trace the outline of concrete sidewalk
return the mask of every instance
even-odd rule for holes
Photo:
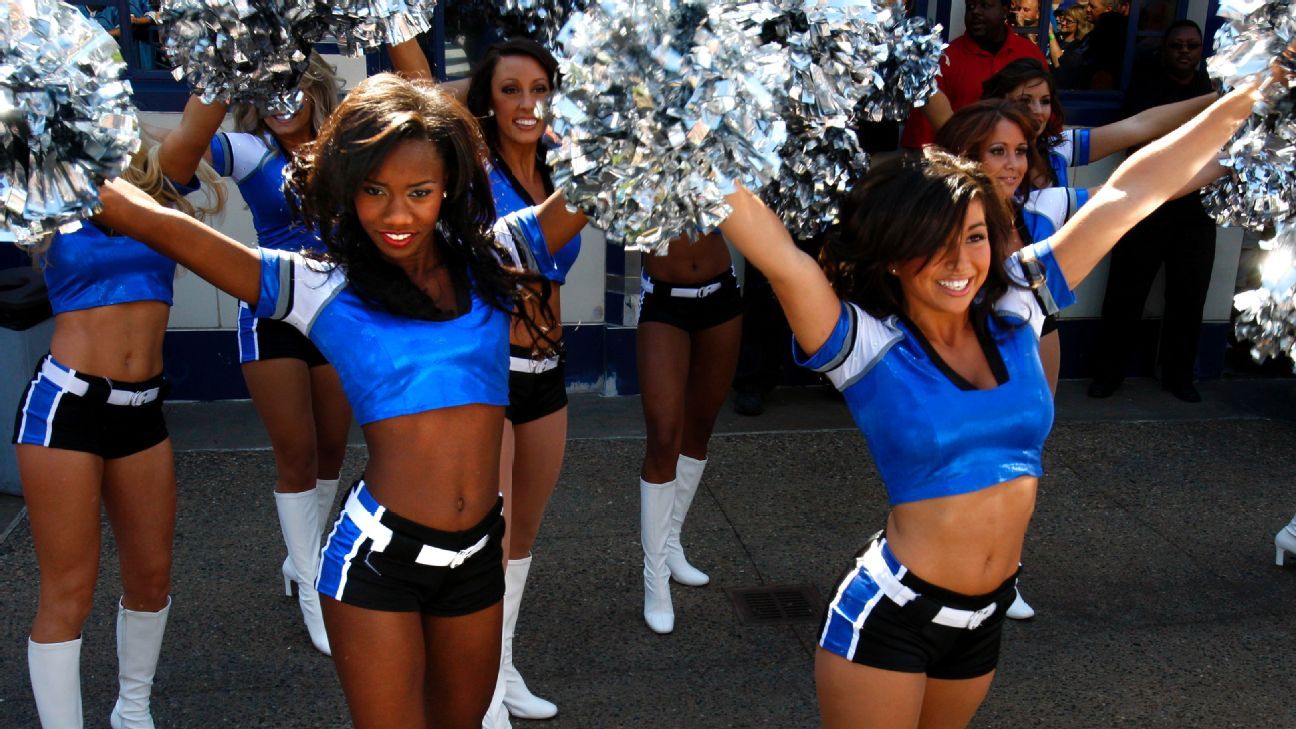
[[[1040,613],[1033,621],[1008,625],[1001,669],[975,727],[1296,727],[1296,571],[1273,566],[1272,537],[1296,509],[1296,380],[1227,380],[1203,383],[1204,404],[1180,404],[1149,381],[1132,381],[1110,401],[1087,400],[1081,383],[1063,383],[1035,520],[1027,542],[1023,592]],[[535,691],[559,703],[560,715],[550,722],[514,722],[518,727],[817,727],[811,667],[816,627],[813,621],[770,626],[741,624],[726,589],[809,583],[822,600],[865,538],[881,526],[886,510],[884,491],[841,402],[817,388],[779,391],[758,419],[723,413],[710,451],[711,461],[684,535],[691,559],[713,577],[706,588],[673,587],[678,627],[669,637],[652,634],[642,623],[637,474],[643,446],[638,399],[575,396],[566,467],[540,536],[516,642],[517,661]],[[260,426],[247,403],[169,406],[176,447],[180,500],[175,549],[174,608],[157,680],[153,710],[159,727],[347,727],[345,705],[330,661],[311,649],[294,602],[282,595],[277,571],[283,552],[270,495],[275,470]],[[37,571],[27,523],[20,518],[0,544],[0,567],[9,578],[0,610],[0,727],[36,726],[25,666],[25,639],[36,601]],[[112,536],[106,528],[99,591],[85,630],[82,679],[87,726],[105,726],[116,690],[112,614],[119,583]],[[345,476],[355,477],[364,463],[362,447],[349,453]]]

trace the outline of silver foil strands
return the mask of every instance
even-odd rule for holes
[[[162,47],[174,68],[175,79],[186,79],[206,103],[239,101],[252,103],[265,114],[290,114],[300,107],[303,97],[298,87],[314,44],[332,37],[342,52],[353,56],[384,44],[396,45],[431,29],[436,0],[164,0],[157,17],[163,26]]]
[[[1231,169],[1231,174],[1206,188],[1203,198],[1207,208],[1219,223],[1263,231],[1290,219],[1296,207],[1296,169],[1292,166],[1296,153],[1296,97],[1290,82],[1269,84],[1251,116],[1231,141],[1221,158],[1221,164]],[[1287,0],[1222,0],[1219,14],[1227,20],[1216,35],[1216,52],[1208,63],[1208,72],[1227,86],[1235,86],[1246,78],[1265,73],[1275,59],[1290,72],[1296,70],[1296,7]]]
[[[1254,360],[1261,363],[1272,357],[1286,356],[1296,361],[1296,228],[1286,227],[1275,238],[1261,244],[1269,251],[1261,268],[1261,287],[1234,296],[1234,305],[1238,312],[1234,322],[1237,338],[1251,342],[1251,354]]]
[[[631,249],[664,253],[669,240],[714,228],[732,212],[723,197],[729,180],[739,181],[751,190],[760,190],[779,170],[778,150],[785,139],[781,77],[786,58],[777,45],[760,43],[749,25],[743,26],[744,4],[691,2],[675,0],[604,0],[573,16],[560,36],[563,85],[551,100],[552,125],[564,143],[548,154],[556,185],[614,241]]]
[[[939,74],[941,56],[946,46],[941,37],[942,27],[938,24],[930,27],[925,17],[904,18],[901,3],[895,3],[895,7],[885,27],[890,31],[889,56],[879,69],[881,81],[863,101],[859,110],[860,116],[874,122],[884,120],[903,121],[915,106],[922,106],[937,91],[936,78]]]
[[[481,0],[479,4],[494,25],[502,31],[505,37],[524,36],[532,39],[551,49],[560,31],[571,15],[582,12],[589,4],[588,0]]]
[[[96,23],[71,6],[52,0],[5,0],[5,12],[0,17],[0,204],[3,208],[0,242],[31,246],[57,230],[72,230],[99,209],[98,185],[105,179],[117,177],[129,164],[131,156],[139,148],[139,128],[128,82],[121,80],[125,67],[117,42]]]
[[[785,86],[787,94],[783,114],[788,126],[789,139],[780,151],[784,163],[777,179],[761,195],[797,238],[811,238],[836,221],[841,196],[868,170],[868,157],[859,144],[854,128],[857,114],[869,119],[894,118],[934,92],[934,75],[942,45],[937,34],[932,52],[937,60],[925,71],[930,77],[905,85],[897,77],[916,74],[919,66],[896,58],[896,53],[911,53],[914,40],[909,37],[902,4],[871,0],[776,0],[762,13],[752,13],[752,22],[763,24],[763,38],[783,45],[788,59]],[[905,93],[920,93],[924,84],[932,87],[922,96],[903,97]]]
[[[187,80],[194,92],[206,103],[239,101],[252,103],[265,114],[292,114],[301,106],[302,96],[298,86],[307,64],[313,38],[306,35],[302,29],[319,27],[312,4],[295,0],[164,0],[158,15],[162,28],[162,49],[172,64],[174,78]]]
[[[316,1],[315,12],[328,26],[328,30],[336,39],[340,50],[346,54],[356,56],[384,44],[395,45],[407,41],[432,28],[436,0],[342,0]]]

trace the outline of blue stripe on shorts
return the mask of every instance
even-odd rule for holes
[[[238,330],[239,360],[242,364],[259,360],[259,350],[257,340],[257,319],[245,304],[239,304]]]
[[[822,648],[853,661],[859,638],[859,631],[877,604],[886,597],[872,575],[865,567],[861,556],[854,571],[842,581],[835,597],[828,607],[824,628],[819,643]],[[883,541],[879,544],[870,545],[869,551],[882,548],[882,557],[894,576],[901,574],[903,567]]]
[[[346,587],[347,575],[352,560],[364,544],[366,537],[360,528],[346,512],[344,507],[329,536],[322,550],[319,570],[315,586],[320,593],[341,600]],[[356,488],[355,494],[364,508],[372,514],[378,511],[381,507],[361,482]]]

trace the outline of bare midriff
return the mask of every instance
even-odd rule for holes
[[[649,277],[655,280],[677,285],[703,283],[721,275],[732,266],[730,254],[722,236],[716,231],[700,237],[692,243],[685,237],[675,239],[668,245],[668,256],[643,255],[643,266]]]
[[[554,342],[560,341],[562,332],[561,321],[561,287],[552,281],[528,285],[536,294],[525,303],[533,321],[542,326],[546,320],[542,313],[539,293],[541,285],[549,290],[548,307],[553,323],[547,334]],[[510,344],[530,349],[537,344],[537,338],[519,317],[513,316],[510,322]]]
[[[51,354],[59,363],[83,373],[126,383],[144,382],[160,374],[163,368],[163,342],[169,315],[169,305],[156,301],[140,301],[61,313],[55,317],[55,329],[50,346]]]
[[[439,409],[377,421],[363,427],[369,455],[364,477],[366,484],[377,501],[400,516],[425,526],[444,531],[463,531],[478,524],[494,508],[498,498],[499,466],[504,410],[501,406],[473,404]]]
[[[1034,509],[1038,478],[1024,476],[974,492],[901,504],[894,507],[887,521],[887,540],[897,559],[922,580],[949,590],[967,595],[983,595],[996,589],[1018,569],[1025,534]]]

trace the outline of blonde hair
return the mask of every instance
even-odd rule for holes
[[[223,180],[207,162],[200,162],[195,174],[196,178],[201,184],[206,197],[206,205],[196,205],[177,190],[174,183],[163,174],[160,161],[161,143],[145,130],[140,131],[141,146],[132,157],[130,164],[122,173],[121,178],[139,188],[159,203],[202,220],[219,214],[225,205],[226,195]],[[52,234],[29,251],[37,268],[44,268],[44,256],[53,240]]]
[[[1075,39],[1080,39],[1088,35],[1093,28],[1093,24],[1086,9],[1078,5],[1074,5],[1061,12],[1060,14],[1073,20],[1076,24],[1076,30]]]
[[[328,63],[316,52],[312,51],[310,55],[308,65],[300,83],[300,88],[312,105],[311,125],[313,138],[318,132],[340,102],[342,83],[337,77],[335,67]],[[253,104],[239,103],[234,105],[232,112],[235,130],[239,132],[252,133],[261,136],[272,133],[258,110]]]

